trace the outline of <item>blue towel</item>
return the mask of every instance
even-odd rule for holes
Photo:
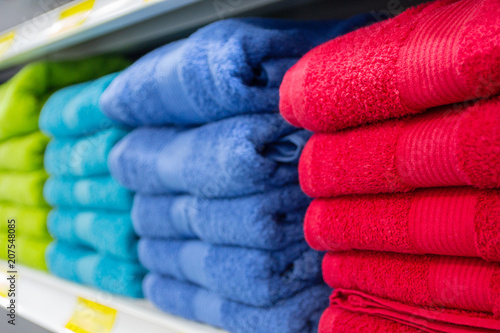
[[[105,291],[124,296],[139,298],[143,298],[142,287],[142,281],[147,271],[137,263],[133,261],[126,261],[110,256],[100,254],[85,247],[81,247],[70,245],[60,241],[53,241],[48,247],[45,254],[47,265],[51,273],[62,278],[78,283],[92,286]]]
[[[101,95],[118,73],[114,73],[95,80],[67,87],[56,92],[50,97],[44,105],[39,118],[39,126],[42,131],[50,136],[59,137],[70,137],[87,135],[95,131],[103,130],[112,127],[115,123],[103,114],[99,107],[99,99]]]
[[[138,258],[137,244],[138,238],[133,229],[132,222],[128,213],[109,213],[101,211],[83,211],[54,209],[49,213],[47,221],[47,226],[52,237],[72,245],[85,246],[101,253],[113,255],[122,259],[131,260]]]
[[[191,239],[198,238],[209,243],[223,245],[231,245],[272,250],[281,249],[304,238],[302,224],[306,208],[310,200],[301,190],[299,186],[294,185],[251,196],[227,199],[203,199],[187,195],[171,196],[155,196],[139,194],[135,194],[132,212],[132,218],[136,232],[142,237],[170,239]]]
[[[115,128],[110,129],[94,133],[92,135],[68,139],[63,139],[57,138],[50,141],[46,149],[44,157],[44,165],[46,170],[50,175],[57,176],[69,176],[84,177],[109,174],[109,170],[107,164],[107,158],[112,147],[128,133],[123,130]]]
[[[131,192],[123,187],[115,180],[109,176],[100,176],[98,177],[81,178],[65,177],[51,177],[44,183],[43,193],[45,200],[52,206],[81,209],[100,209],[122,211],[131,211],[133,196]]]
[[[329,303],[328,298],[332,290],[327,285],[319,285],[309,288],[286,300],[281,301],[271,307],[263,308],[254,307],[227,300],[211,292],[191,284],[178,281],[152,274],[148,274],[144,281],[144,291],[145,297],[162,310],[189,319],[207,323],[211,325],[220,327],[234,333],[314,333],[318,332],[319,319],[323,311],[327,308]]]
[[[297,162],[303,147],[310,135],[307,131],[297,130],[286,123],[279,114],[260,114],[239,116],[208,124],[192,129],[154,128],[139,128],[133,131],[118,143],[112,150],[109,157],[109,164],[112,175],[127,188],[144,193],[154,194],[189,193],[196,196],[210,198],[243,196],[298,182]]]
[[[259,113],[277,111],[279,102],[279,87],[285,72],[300,58],[313,47],[366,24],[371,17],[368,15],[362,15],[343,21],[295,21],[258,18],[230,19],[213,23],[199,30],[186,39],[169,44],[157,49],[143,57],[116,78],[102,96],[101,105],[104,112],[112,118],[132,126],[173,124],[190,125],[200,124],[247,113]]]
[[[215,246],[199,241],[170,241],[142,238],[139,242],[139,261],[150,271],[196,284],[219,294],[223,297],[236,301],[255,306],[268,306],[282,299],[288,298],[302,290],[321,281],[321,263],[322,253],[310,249],[304,241],[280,251],[267,251],[235,247]]]

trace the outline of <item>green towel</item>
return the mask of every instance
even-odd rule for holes
[[[45,148],[50,139],[39,131],[24,136],[16,137],[0,143],[0,170],[31,171],[38,170],[43,168],[43,160]]]
[[[24,172],[25,173],[8,172],[10,173],[0,172],[0,201],[9,202],[15,204],[34,206],[48,206],[43,197],[43,187],[48,176],[44,170],[36,170],[38,171]]]
[[[120,57],[109,57],[101,56],[75,61],[54,62],[50,61],[45,61],[29,64],[22,69],[12,78],[0,87],[0,142],[15,136],[31,133],[38,129],[38,118],[42,105],[51,93],[66,86],[94,79],[104,75],[124,69],[130,62]]]
[[[50,208],[48,207],[37,207],[15,206],[8,203],[0,203],[0,233],[8,233],[8,226],[7,221],[13,218],[16,220],[16,233],[21,236],[31,237],[46,238],[50,237],[46,224],[47,218]],[[0,251],[4,251],[1,248]]]
[[[47,271],[47,268],[45,260],[45,251],[51,240],[50,238],[39,238],[20,236],[16,235],[14,244],[15,246],[15,263],[46,271]],[[4,233],[0,233],[0,259],[8,260],[8,247],[11,243],[8,242],[8,234]]]

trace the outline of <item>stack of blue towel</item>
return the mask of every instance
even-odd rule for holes
[[[304,22],[264,19],[234,19],[217,22],[201,29],[186,39],[169,44],[146,55],[118,76],[103,93],[100,101],[103,112],[116,121],[136,128],[112,148],[109,158],[110,173],[122,184],[136,193],[132,210],[133,226],[140,237],[138,248],[140,262],[150,271],[143,284],[145,296],[162,310],[239,333],[306,333],[315,331],[321,310],[328,305],[328,291],[321,285],[320,254],[309,249],[302,236],[302,220],[309,200],[299,189],[297,166],[300,153],[310,134],[290,126],[278,115],[279,87],[284,73],[306,52],[320,43],[365,24],[368,16],[360,16],[346,21]]]
[[[130,212],[132,207],[133,194],[110,176],[107,160],[112,147],[129,132],[125,129],[121,128],[102,113],[99,106],[99,98],[117,74],[112,74],[96,80],[68,87],[54,93],[45,104],[40,115],[39,124],[42,131],[52,137],[45,151],[45,168],[50,176],[44,187],[44,198],[53,208],[49,214],[47,223],[49,231],[56,240],[48,246],[46,253],[46,259],[49,270],[54,274],[73,281],[93,286],[109,292],[132,297],[143,297],[142,283],[146,270],[138,263],[138,237],[133,228]]]

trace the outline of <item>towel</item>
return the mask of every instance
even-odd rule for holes
[[[263,308],[248,306],[240,303],[227,300],[211,292],[191,284],[174,280],[154,274],[148,274],[144,281],[144,292],[147,299],[164,311],[193,320],[207,323],[211,325],[220,327],[235,333],[312,333],[316,332],[321,311],[327,306],[328,287],[320,285],[309,288],[286,300],[281,301],[271,307]]]
[[[333,294],[331,300],[332,306],[322,315],[319,333],[356,332],[419,332],[442,333],[461,333],[474,332],[491,333],[500,331],[500,319],[490,314],[468,311],[452,310],[441,308],[427,308],[412,306],[368,295],[357,291],[336,289]],[[361,330],[354,329],[359,326],[362,322],[367,326]]]
[[[460,105],[448,106],[420,115],[399,120],[393,120],[330,134],[320,133],[313,135],[304,149],[299,166],[300,181],[303,189],[308,195],[315,197],[325,197],[348,194],[395,192],[404,192],[421,187],[457,186],[470,185],[482,188],[491,188],[500,187],[500,116],[498,110],[500,106],[500,96],[491,99],[475,102],[468,106]]]
[[[386,251],[421,254],[427,253],[444,255],[474,257],[479,257],[500,262],[500,190],[481,190],[468,187],[451,188],[423,189],[410,193],[346,196],[335,198],[323,198],[314,200],[308,210],[304,225],[305,236],[310,246],[318,250],[336,251],[353,249]]]
[[[60,241],[54,241],[48,247],[45,254],[48,268],[51,273],[62,278],[78,283],[91,286],[111,293],[129,297],[139,298],[143,298],[142,287],[142,282],[146,272],[139,264],[132,261],[127,261],[95,252],[87,248],[68,244]]]
[[[13,173],[6,173],[0,172],[0,201],[3,201],[11,203],[32,206],[47,206],[42,194],[44,182],[47,178],[47,174],[42,170],[37,170],[37,171]]]
[[[39,120],[40,129],[49,135],[55,137],[69,137],[86,136],[93,132],[107,129],[115,125],[109,118],[104,115],[99,107],[99,99],[101,95],[118,73],[114,73],[95,80],[73,85],[62,89],[56,92],[47,100],[42,109]]]
[[[327,40],[350,31],[356,27],[366,25],[369,15],[362,15],[343,21],[333,21],[307,22],[257,18],[231,19],[215,22],[199,30],[186,39],[163,46],[146,55],[121,74],[112,83],[102,96],[101,102],[102,110],[112,118],[133,126],[174,124],[191,125],[206,123],[241,114],[277,111],[279,102],[279,86],[284,74],[302,55],[313,47]]]
[[[81,60],[56,62],[50,61],[45,61],[33,63],[26,66],[7,82],[0,86],[0,142],[14,136],[27,134],[37,130],[39,114],[42,106],[51,93],[65,86],[93,79],[122,69],[128,65],[128,61],[120,57],[101,56]]]
[[[198,238],[208,243],[222,245],[231,245],[272,250],[281,249],[303,239],[302,224],[306,207],[310,200],[302,192],[298,186],[289,186],[264,193],[245,197],[226,199],[204,199],[186,195],[172,196],[155,196],[139,194],[135,194],[132,212],[132,218],[135,230],[142,237],[169,239],[191,239]]]
[[[210,198],[243,196],[298,182],[297,161],[304,144],[310,134],[305,131],[298,131],[289,125],[277,114],[239,116],[191,129],[157,128],[140,128],[133,131],[118,143],[112,150],[109,157],[109,165],[112,176],[128,188],[135,191],[152,194],[189,193],[196,196]]]
[[[47,267],[44,254],[47,247],[51,241],[51,237],[39,237],[16,235],[14,243],[15,247],[15,264],[20,264],[40,270],[46,271]],[[0,234],[0,246],[3,250],[0,253],[0,259],[7,260],[12,260],[12,252],[9,259],[8,245],[12,245],[8,237],[9,234],[2,231]],[[7,221],[3,222],[7,224]]]
[[[32,171],[44,168],[43,167],[43,158],[45,149],[49,139],[40,132],[36,131],[28,135],[17,137],[11,139],[0,143],[0,170],[11,171]]]
[[[234,247],[216,246],[198,241],[169,241],[141,238],[139,242],[139,258],[144,267],[151,271],[196,284],[217,293],[221,296],[232,300],[255,306],[268,306],[282,299],[288,298],[300,291],[321,281],[321,267],[320,262],[322,254],[308,248],[305,242],[295,244],[281,251],[266,251]]]
[[[67,176],[84,177],[109,174],[109,170],[107,164],[108,155],[114,145],[128,133],[126,131],[116,128],[112,128],[86,136],[75,138],[56,138],[51,140],[46,149],[44,162],[45,168],[50,175],[57,176]]]
[[[333,131],[374,121],[421,112],[432,107],[481,98],[487,98],[500,92],[500,5],[497,0],[438,0],[410,9],[395,18],[357,30],[319,46],[308,53],[286,73],[280,91],[280,110],[284,117],[293,124],[314,131]]]
[[[325,257],[323,263],[323,274],[325,282],[333,288],[350,289],[409,305],[436,308],[445,308],[489,313],[498,317],[500,313],[500,264],[496,262],[490,262],[475,258],[426,255],[418,255],[362,251],[349,251],[337,253],[328,253]]]
[[[8,233],[8,220],[13,219],[16,221],[15,226],[16,235],[37,238],[49,238],[50,236],[47,229],[46,223],[48,214],[50,209],[47,207],[29,207],[11,204],[3,202],[4,203],[0,203],[0,221],[4,221],[0,225],[0,233],[4,234]]]
[[[52,237],[72,245],[80,246],[84,246],[103,254],[109,254],[127,260],[138,259],[137,246],[137,242],[138,238],[133,229],[132,223],[129,213],[111,213],[103,211],[86,211],[53,209],[48,216],[47,225],[48,229]]]
[[[64,177],[49,177],[43,188],[43,194],[46,201],[52,206],[68,208],[82,209],[86,210],[91,209],[102,209],[112,211],[130,211],[132,206],[133,194],[128,190],[123,187],[115,180],[109,176],[99,176],[97,177],[82,178]]]

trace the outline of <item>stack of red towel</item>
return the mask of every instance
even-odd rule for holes
[[[280,113],[292,124],[315,131],[303,152],[299,167],[301,186],[309,196],[317,197],[309,207],[304,226],[306,238],[313,249],[328,251],[323,263],[324,280],[335,289],[320,324],[320,333],[365,332],[500,332],[500,172],[500,23],[500,0],[440,0],[413,8],[392,19],[358,30],[319,46],[308,53],[287,73],[281,87]]]

